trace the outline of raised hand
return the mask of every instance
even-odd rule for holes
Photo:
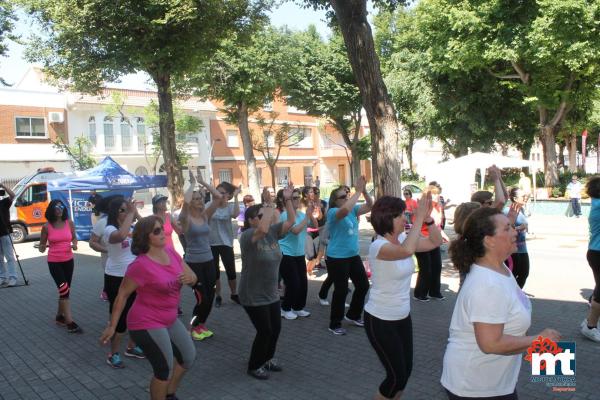
[[[234,190],[233,195],[233,197],[235,197],[239,195],[241,193],[242,189],[242,185],[241,184]]]
[[[501,170],[495,165],[493,165],[488,168],[488,173],[491,180],[494,181],[501,178]]]
[[[355,184],[355,188],[356,192],[361,193],[365,191],[366,185],[366,177],[364,176],[360,176],[357,180]]]
[[[425,219],[430,217],[433,207],[432,195],[430,191],[425,192],[427,193],[423,193],[417,204],[417,209],[415,214],[416,218],[414,219],[418,219],[422,218]]]
[[[522,205],[518,203],[515,202],[510,205],[509,210],[507,216],[510,222],[514,225],[516,222],[519,213],[522,207]]]
[[[284,200],[288,200],[292,198],[294,187],[293,189],[293,185],[290,181],[290,184],[286,187],[284,188],[283,193]]]
[[[273,202],[271,195],[267,187],[264,187],[261,195],[262,203],[267,204],[269,204]]]

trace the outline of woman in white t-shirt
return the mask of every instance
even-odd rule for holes
[[[450,326],[450,334],[444,358],[441,382],[446,390],[450,400],[489,398],[507,400],[517,399],[516,386],[521,364],[522,353],[531,345],[533,340],[540,335],[555,341],[561,337],[558,331],[548,328],[533,336],[525,336],[531,322],[531,304],[504,263],[510,254],[516,251],[517,233],[509,219],[519,208],[513,205],[508,217],[495,208],[482,208],[474,211],[465,221],[462,234],[452,241],[449,250],[453,264],[466,277],[457,298]]]
[[[137,213],[135,205],[132,201],[127,201],[122,198],[117,198],[110,201],[108,208],[107,224],[101,240],[106,243],[107,255],[104,278],[104,286],[109,302],[109,313],[111,313],[122,281],[128,266],[136,258],[131,251],[131,243],[132,225]],[[128,311],[135,299],[135,292],[128,299],[111,341],[111,351],[108,355],[107,364],[114,368],[120,368],[124,367],[119,351],[121,341],[123,335],[127,329],[126,320]],[[144,358],[143,351],[130,340],[124,355],[129,357]]]
[[[415,251],[429,251],[440,246],[442,242],[441,232],[431,217],[432,205],[431,193],[421,196],[414,218],[415,229],[405,234],[406,218],[405,214],[406,206],[405,202],[399,198],[385,195],[376,201],[371,211],[371,222],[377,236],[370,246],[368,258],[372,273],[369,299],[365,307],[364,319],[366,332],[369,340],[386,370],[386,376],[374,398],[379,399],[399,399],[411,373],[413,353],[412,326],[410,314],[410,291],[411,277],[414,271],[414,263],[412,257]],[[422,236],[419,228],[422,224],[430,225],[430,235],[426,237]]]

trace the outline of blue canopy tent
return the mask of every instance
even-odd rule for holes
[[[88,201],[91,191],[95,190],[106,196],[120,194],[126,197],[131,197],[134,191],[140,189],[163,187],[167,187],[167,177],[163,175],[157,176],[137,176],[130,173],[122,167],[109,156],[104,159],[96,167],[83,171],[77,172],[73,175],[65,178],[54,180],[48,182],[48,189],[52,199],[59,199],[70,206],[70,212],[76,227],[77,236],[79,240],[88,240],[92,229],[91,220],[92,207]]]

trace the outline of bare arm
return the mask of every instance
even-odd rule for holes
[[[121,225],[120,223],[119,229],[111,233],[108,239],[108,243],[114,244],[123,242],[129,236],[130,232],[131,226],[134,220],[136,212],[135,211],[135,206],[132,201],[127,201],[127,213],[125,219]]]
[[[366,185],[362,192],[363,196],[365,200],[365,204],[362,205],[358,211],[358,216],[368,213],[372,208],[373,204],[373,200],[366,190]]]
[[[507,335],[503,333],[504,324],[494,324],[474,322],[474,332],[478,346],[482,352],[487,354],[510,355],[519,354],[527,350],[528,347],[531,346],[533,340],[539,336],[547,337],[555,341],[560,339],[560,334],[557,330],[546,328],[536,336],[519,336]]]
[[[494,203],[494,207],[501,210],[506,202],[508,196],[503,182],[501,178],[501,172],[499,168],[494,165],[489,168],[489,173],[494,183],[494,196],[495,194]]]
[[[89,242],[89,246],[94,250],[101,253],[107,253],[107,251],[106,247],[101,244],[101,238],[95,234],[93,233],[92,232]]]
[[[357,179],[357,182],[355,188],[355,192],[344,204],[344,205],[337,210],[335,216],[337,220],[343,219],[345,217],[350,213],[356,204],[360,196],[364,190],[366,183],[364,176],[362,176]]]
[[[240,212],[239,195],[241,191],[241,184],[240,187],[236,188],[236,189],[233,194],[234,202],[232,213],[232,218],[237,218]]]
[[[72,220],[68,220],[72,236],[72,242],[71,240],[73,250],[77,250],[78,244],[78,240],[76,234],[75,226]]]
[[[45,223],[42,228],[41,233],[40,240],[38,248],[41,253],[44,253],[46,249],[47,245],[48,233],[47,225]]]
[[[273,217],[274,209],[271,205],[264,205],[262,208],[262,217],[257,227],[254,231],[251,240],[253,244],[260,240],[264,238],[267,234],[271,225],[272,217]]]
[[[285,188],[283,193],[284,199],[284,203],[286,208],[287,216],[287,220],[283,224],[281,230],[281,236],[285,235],[291,228],[294,225],[296,217],[292,202],[293,189],[292,186],[287,186],[289,187]]]
[[[115,332],[115,330],[128,298],[137,288],[138,286],[135,281],[126,276],[125,275],[119,288],[118,294],[115,300],[112,311],[109,326],[104,331],[101,336],[100,341],[102,344],[106,344],[111,339]]]
[[[209,207],[205,209],[204,213],[207,220],[209,220],[217,209],[223,204],[223,197],[220,192],[213,187],[209,184],[203,181],[203,180],[199,175],[198,180],[199,184],[209,190],[213,197]]]

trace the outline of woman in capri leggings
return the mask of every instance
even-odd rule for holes
[[[45,213],[45,217],[48,222],[42,228],[39,246],[39,251],[43,253],[48,246],[48,262],[50,273],[54,280],[58,289],[59,298],[58,303],[58,310],[55,320],[58,325],[66,326],[69,333],[82,333],[82,329],[73,321],[69,299],[70,295],[70,289],[74,267],[73,250],[77,250],[77,240],[73,222],[69,219],[66,207],[60,200],[52,200],[49,205]]]
[[[213,256],[216,276],[216,291],[215,306],[220,308],[222,301],[221,293],[219,259],[223,264],[226,272],[230,293],[230,299],[239,305],[239,297],[237,293],[237,286],[234,254],[233,247],[234,232],[232,222],[239,214],[239,202],[238,197],[241,190],[226,182],[221,182],[216,188],[223,198],[219,201],[218,207],[210,219],[210,245]],[[235,203],[231,204],[229,202],[233,198]]]
[[[110,200],[108,208],[107,224],[102,239],[106,246],[108,255],[104,275],[104,287],[106,291],[109,303],[109,313],[112,315],[117,294],[128,266],[135,258],[131,251],[131,240],[132,224],[137,215],[137,211],[132,201],[126,201],[123,197]],[[107,364],[114,368],[123,368],[124,366],[119,350],[122,338],[127,329],[126,320],[127,313],[134,301],[136,294],[132,293],[129,297],[118,319],[114,334],[111,339],[111,351],[106,359]],[[144,358],[143,352],[130,338],[125,352],[126,356],[134,358]]]
[[[133,234],[132,253],[138,257],[129,265],[115,301],[110,323],[101,336],[101,343],[106,343],[113,336],[120,317],[131,294],[137,292],[136,299],[127,316],[129,334],[142,349],[153,368],[153,376],[150,383],[151,400],[176,400],[175,392],[185,372],[193,363],[196,353],[193,343],[185,327],[177,318],[177,310],[182,285],[196,285],[197,279],[195,275],[171,246],[165,246],[166,241],[162,219],[156,216],[150,216],[140,220],[136,225]]]
[[[199,177],[198,183],[212,192],[213,200],[208,207],[204,207],[204,197],[199,191],[195,191],[196,179],[190,170],[190,185],[184,196],[184,204],[179,219],[186,239],[185,260],[197,277],[199,283],[194,288],[194,294],[196,298],[196,304],[193,311],[193,317],[191,321],[191,335],[193,340],[203,340],[213,336],[213,332],[206,328],[205,323],[211,311],[215,293],[216,276],[213,257],[209,242],[210,227],[209,222],[221,202],[222,197],[219,191],[210,186]]]
[[[406,385],[412,370],[413,352],[413,344],[412,323],[410,313],[410,290],[411,280],[414,270],[413,254],[417,251],[426,251],[440,246],[442,242],[441,230],[434,225],[428,237],[421,237],[419,229],[411,229],[409,233],[405,233],[405,226],[407,222],[405,202],[398,198],[390,196],[382,196],[375,203],[371,211],[371,222],[377,235],[375,239],[370,245],[368,257],[372,273],[372,284],[369,294],[369,299],[365,307],[365,329],[370,342],[386,371],[386,376],[374,398],[378,400],[387,399],[399,399]],[[432,207],[431,195],[427,193],[420,198],[418,206],[413,211],[413,219],[415,226],[434,222],[430,215]]]

